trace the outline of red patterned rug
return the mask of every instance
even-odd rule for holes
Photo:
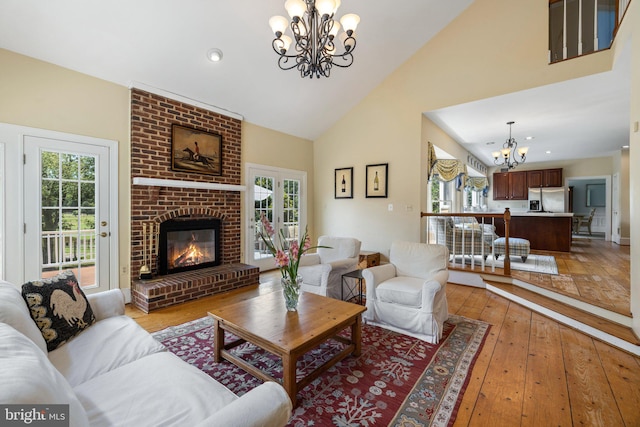
[[[443,337],[439,344],[432,344],[375,326],[364,325],[362,333],[362,354],[359,358],[348,357],[335,365],[298,393],[298,404],[288,425],[297,427],[308,426],[445,426],[453,424],[461,398],[466,388],[473,366],[485,340],[489,327],[486,323],[451,315],[444,328]],[[207,373],[235,393],[241,395],[262,382],[229,362],[213,363],[212,319],[206,317],[154,333],[153,336],[179,357]],[[280,360],[248,343],[233,349],[247,361],[276,378],[281,378],[282,367]],[[299,377],[312,370],[342,347],[341,343],[332,340],[305,355],[297,364]]]

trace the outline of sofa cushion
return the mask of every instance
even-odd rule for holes
[[[376,291],[377,299],[382,302],[394,303],[410,307],[420,307],[422,302],[422,292],[424,280],[419,278],[400,276],[385,281],[376,287]]]
[[[9,282],[0,281],[0,321],[8,324],[31,340],[46,354],[47,350],[47,345],[40,331],[34,322],[30,315],[29,310],[17,287]]]
[[[184,362],[177,356],[166,351],[148,356],[99,376],[73,388],[87,413],[92,427],[113,426],[194,426],[200,421],[210,416],[237,398],[232,392],[200,370]],[[136,393],[126,392],[128,384],[135,386]]]
[[[60,373],[54,368],[43,351],[31,340],[6,323],[0,323],[0,401],[3,405],[10,404],[31,404],[35,405],[60,404],[69,404],[69,426],[89,426],[86,413],[70,386]]]
[[[29,282],[22,286],[22,295],[30,309],[30,313],[40,330],[47,344],[47,349],[51,351],[57,348],[94,323],[95,319],[92,309],[73,272],[69,270],[61,273],[52,278]]]
[[[165,351],[165,347],[157,341],[132,319],[125,315],[106,318],[96,323],[90,328],[77,335],[73,340],[49,353],[49,359],[73,387],[104,373],[141,358],[154,353]]]

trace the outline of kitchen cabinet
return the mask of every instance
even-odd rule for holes
[[[526,171],[527,175],[527,188],[542,187],[562,187],[562,168],[553,169],[535,170]]]
[[[527,200],[528,196],[527,173],[524,171],[514,171],[512,172],[502,172],[493,174],[493,200]]]

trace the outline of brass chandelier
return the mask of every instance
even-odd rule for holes
[[[274,16],[269,20],[269,24],[276,37],[272,43],[273,50],[279,55],[278,65],[281,69],[286,70],[297,68],[300,73],[301,77],[317,78],[330,76],[331,69],[334,65],[343,68],[349,67],[353,62],[353,54],[356,44],[354,32],[360,20],[359,16],[354,14],[345,14],[338,22],[333,19],[342,0],[286,0],[285,8],[292,21],[282,16]],[[343,32],[337,37],[345,51],[338,53],[336,37],[342,27]],[[293,39],[284,33],[290,27]],[[287,53],[293,42],[293,53]]]
[[[505,166],[509,170],[526,161],[526,155],[528,151],[528,147],[522,147],[518,149],[516,140],[511,136],[511,126],[516,122],[510,121],[506,123],[509,125],[509,138],[504,142],[502,150],[493,152],[492,155],[494,158],[494,163],[499,166]]]

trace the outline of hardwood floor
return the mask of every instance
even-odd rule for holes
[[[587,336],[483,289],[451,284],[447,284],[449,312],[488,322],[492,327],[474,368],[454,426],[483,426],[488,423],[499,426],[640,426],[640,359]],[[150,332],[205,316],[214,299],[226,297],[222,295],[209,297],[145,314],[133,307],[127,306],[127,313]],[[265,274],[260,280],[264,282],[250,292],[272,292],[273,284]]]
[[[531,250],[531,253],[554,256],[558,267],[558,275],[541,274],[515,270],[512,268],[512,277],[519,279],[524,281],[626,316],[631,316],[630,309],[630,246],[621,246],[601,239],[573,238],[571,252],[547,252]],[[495,269],[501,273],[502,269]]]

